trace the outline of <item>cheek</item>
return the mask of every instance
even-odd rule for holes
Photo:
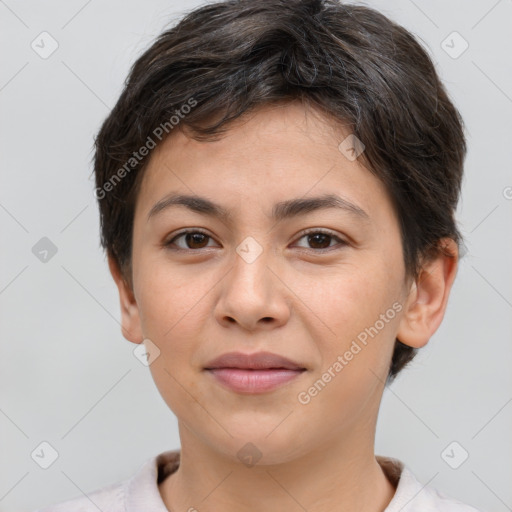
[[[211,273],[205,272],[200,276],[185,267],[173,267],[160,263],[146,266],[144,271],[139,274],[139,291],[137,299],[144,332],[151,335],[166,344],[175,339],[186,340],[196,333],[205,320],[205,305],[208,299],[208,294],[216,282]]]
[[[181,272],[175,268],[171,270],[168,265],[146,266],[147,270],[139,275],[139,308],[144,335],[158,346],[160,354],[150,366],[153,379],[162,397],[172,411],[180,417],[186,418],[201,414],[201,410],[195,410],[198,399],[201,403],[202,394],[191,374],[194,364],[194,356],[205,339],[202,330],[207,320],[207,294],[213,285],[206,274],[201,278],[189,276],[190,272]]]
[[[303,284],[301,297],[304,297],[304,301],[338,335],[346,336],[354,328],[364,326],[370,319],[377,318],[383,306],[390,296],[390,284],[387,280],[387,275],[379,268],[361,264],[360,266],[348,265],[334,269],[329,275],[318,276],[315,283],[308,280]]]
[[[382,370],[382,364],[386,361],[394,342],[398,321],[397,300],[399,296],[398,276],[393,274],[384,264],[377,261],[356,267],[352,265],[336,272],[328,279],[315,289],[311,286],[308,292],[304,291],[307,305],[314,311],[331,332],[318,338],[323,341],[321,346],[323,365],[328,367],[335,362],[338,355],[343,355],[349,351],[346,358],[350,358],[348,365],[352,367],[373,367],[376,372]]]
[[[208,417],[204,410],[200,404],[206,403],[204,392],[198,384],[196,379],[191,379],[189,373],[190,371],[184,362],[179,360],[179,356],[174,357],[172,352],[164,353],[149,366],[153,380],[162,398],[173,413],[180,419],[193,424],[199,417],[204,422],[208,421]]]

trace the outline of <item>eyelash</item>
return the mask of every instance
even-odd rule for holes
[[[179,238],[187,234],[191,233],[195,234],[198,233],[202,234],[211,239],[214,238],[201,229],[196,228],[194,229],[189,229],[179,232],[168,241],[162,244],[167,248],[174,251],[193,252],[201,251],[201,249],[185,249],[172,247],[173,243]],[[299,240],[308,235],[315,234],[320,234],[329,236],[338,241],[338,249],[343,247],[349,245],[346,241],[342,239],[329,230],[314,228],[312,228],[301,233],[298,239]],[[303,249],[310,250],[316,253],[322,253],[330,251],[336,248],[336,246],[321,249],[307,248],[301,248]]]

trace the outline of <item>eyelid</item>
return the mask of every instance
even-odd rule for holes
[[[320,233],[329,235],[333,237],[335,237],[341,240],[337,232],[331,230],[326,228],[308,228],[298,233],[297,237],[300,238],[308,234],[315,233]]]

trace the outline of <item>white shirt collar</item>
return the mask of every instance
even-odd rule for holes
[[[424,512],[428,511],[445,512],[479,512],[477,509],[448,497],[434,489],[421,484],[403,462],[395,458],[376,455],[376,458],[386,474],[396,487],[395,495],[386,508],[384,512]],[[154,512],[169,512],[165,505],[159,492],[158,483],[178,468],[179,464],[180,450],[173,450],[164,452],[148,460],[137,472],[133,477],[125,482],[124,489],[125,508],[126,512],[139,512],[143,510],[150,510]]]

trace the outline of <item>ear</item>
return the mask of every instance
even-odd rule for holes
[[[397,337],[402,343],[415,348],[420,348],[427,344],[429,340],[438,328],[444,316],[450,291],[456,275],[459,257],[457,244],[451,238],[442,238],[439,243],[444,250],[433,259],[428,260],[424,265],[417,280],[412,283],[404,308],[404,313],[400,321]]]
[[[141,328],[139,312],[132,288],[124,279],[117,263],[109,252],[108,257],[108,263],[111,274],[118,288],[120,298],[121,314],[121,328],[123,336],[129,341],[138,344],[142,342],[144,338]]]

